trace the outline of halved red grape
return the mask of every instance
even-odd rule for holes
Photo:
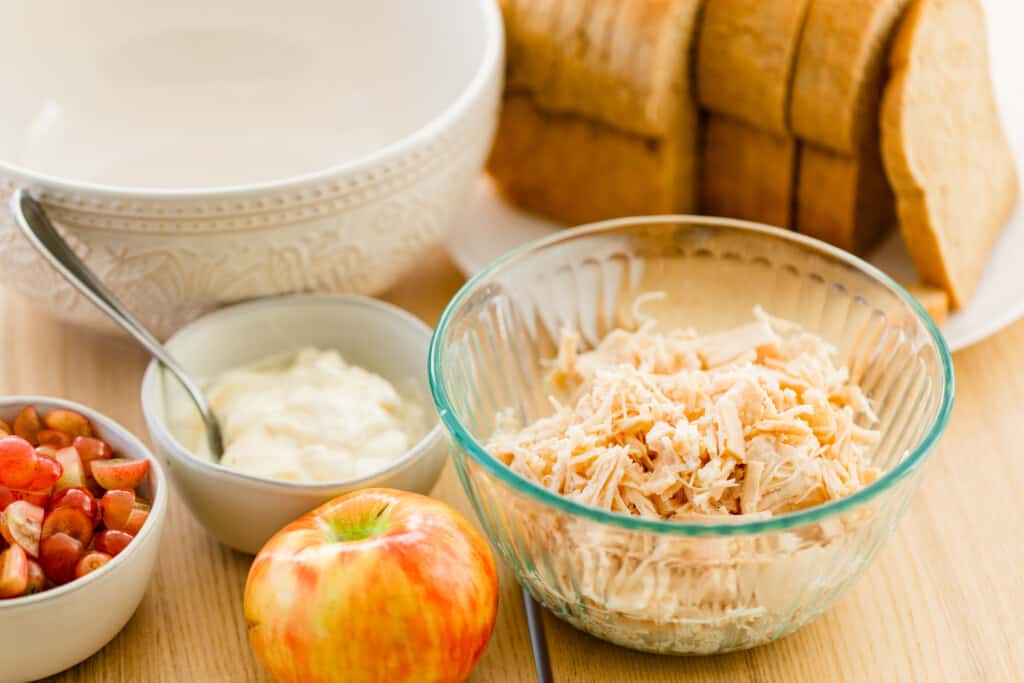
[[[128,521],[123,530],[124,531],[134,537],[139,533],[149,516],[149,510],[135,509],[130,514]]]
[[[34,447],[26,440],[17,436],[8,436],[0,439],[0,485],[16,488],[26,487],[33,479],[37,457]]]
[[[16,417],[13,424],[13,433],[29,442],[34,446],[39,445],[37,438],[38,432],[42,427],[42,421],[38,413],[34,407],[30,406],[25,406]]]
[[[112,559],[110,555],[103,552],[95,551],[90,551],[81,557],[76,566],[76,578],[80,578],[91,572],[96,570],[102,567]]]
[[[127,488],[133,489],[139,485],[145,477],[149,470],[149,461],[145,459],[114,458],[105,460],[96,460],[91,463],[91,469],[92,475],[97,482],[106,489]]]
[[[0,511],[3,511],[10,504],[16,501],[22,500],[27,501],[35,505],[42,507],[46,506],[50,498],[50,490],[36,491],[12,488],[0,485]]]
[[[106,530],[96,535],[94,542],[95,549],[108,554],[113,557],[117,556],[121,552],[129,545],[133,537],[127,533],[115,530]]]
[[[30,557],[38,557],[44,512],[43,508],[23,500],[11,503],[0,515],[0,534],[12,545],[20,545]]]
[[[73,447],[67,447],[56,452],[55,458],[62,467],[62,475],[55,484],[54,491],[58,492],[70,488],[84,488],[87,484],[86,474],[77,449]]]
[[[26,488],[33,491],[50,491],[61,477],[63,473],[63,468],[56,459],[45,455],[39,454],[39,449],[37,448],[38,459],[37,460],[33,479]]]
[[[58,534],[64,534],[76,539],[84,546],[88,546],[93,537],[95,527],[99,519],[99,507],[96,501],[88,491],[76,488],[71,488],[61,491],[52,498],[44,516],[41,535],[44,540],[49,537]]]
[[[67,409],[55,409],[46,415],[44,422],[49,429],[55,430],[63,432],[73,438],[78,436],[91,437],[93,434],[91,426],[87,418],[81,414],[75,411]]]
[[[25,593],[28,582],[28,558],[23,548],[18,545],[12,545],[0,553],[0,599],[17,597]]]
[[[73,439],[71,436],[64,432],[52,429],[40,429],[37,434],[37,439],[40,446],[50,446],[56,449],[64,448],[72,445]]]
[[[113,457],[113,453],[111,447],[103,440],[93,437],[84,437],[80,436],[75,438],[73,444],[80,456],[87,475],[91,475],[91,465],[92,461],[97,460],[109,459]]]
[[[27,583],[24,595],[31,594],[43,591],[46,587],[47,580],[45,574],[37,561],[30,559],[28,562]]]
[[[134,491],[130,489],[113,489],[106,492],[100,500],[100,504],[102,511],[102,520],[107,529],[118,530],[124,530],[128,523],[132,512],[134,511],[135,497]]]
[[[80,509],[94,525],[100,521],[100,511],[98,502],[89,491],[79,488],[68,488],[53,495],[47,508],[48,512],[61,508]]]
[[[39,563],[47,578],[54,583],[59,585],[67,583],[75,578],[75,573],[77,564],[84,551],[84,545],[76,539],[63,533],[57,533],[42,540],[40,546],[40,554]]]

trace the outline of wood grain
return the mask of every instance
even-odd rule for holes
[[[1024,571],[1024,504],[1024,468],[1020,467],[1022,427],[1018,399],[1024,395],[1024,322],[956,356],[958,395],[949,430],[930,461],[923,484],[896,533],[856,587],[821,619],[782,641],[748,652],[716,657],[674,658],[643,655],[602,643],[547,615],[546,622],[555,677],[559,682],[632,681],[663,683],[682,681],[1007,681],[1024,679]],[[143,603],[122,633],[97,655],[52,681],[205,682],[268,680],[248,648],[240,601],[250,558],[220,547],[194,520],[174,494],[157,569]],[[137,395],[147,357],[126,340],[95,334],[58,322],[8,294],[0,292],[0,394],[31,393],[68,397],[98,408],[147,439]],[[481,683],[533,682],[532,660],[517,585],[503,572],[499,620],[493,640],[470,680]],[[426,256],[419,270],[386,296],[433,324],[462,280],[442,252]],[[434,494],[471,514],[453,471],[447,468]]]

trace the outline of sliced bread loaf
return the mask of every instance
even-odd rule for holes
[[[984,16],[978,0],[914,0],[901,23],[890,55],[892,75],[886,86],[881,110],[882,148],[886,172],[895,193],[901,230],[922,282],[946,289],[953,309],[969,300],[980,278],[994,243],[1016,202],[1019,185],[1012,155],[1000,122],[991,83]]]
[[[897,228],[893,195],[885,176],[876,143],[866,145],[863,154],[851,156],[814,145],[804,143],[800,145],[794,227],[801,232],[857,254],[866,254],[888,230]]]
[[[782,227],[789,226],[797,145],[793,137],[769,133],[732,118],[712,112],[705,117],[702,141],[699,201],[701,213],[744,219]]]
[[[886,68],[886,50],[908,0],[813,0],[808,8],[795,66],[790,104],[791,130],[800,139],[834,151],[858,156],[866,144],[877,145],[878,110]]]
[[[508,44],[506,90],[513,93],[529,92],[538,105],[548,110],[575,113],[614,124],[622,130],[652,136],[663,134],[672,122],[674,100],[670,98],[668,84],[679,81],[679,75],[657,70],[656,55],[667,47],[670,38],[662,28],[663,16],[644,24],[629,20],[627,5],[639,5],[635,2],[617,3],[611,0],[504,0],[503,5]],[[614,47],[630,40],[630,34],[638,38],[641,32],[647,32],[645,44],[636,39],[634,53],[624,55]]]
[[[686,211],[693,201],[693,191],[683,198],[678,194],[688,186],[678,181],[684,176],[692,177],[692,169],[682,170],[678,167],[686,158],[670,141],[625,133],[594,119],[572,114],[547,111],[537,106],[528,94],[507,94],[488,168],[502,194],[513,203],[567,224],[580,224],[619,216]]]
[[[698,43],[697,80],[698,100],[702,107],[727,115],[761,129],[781,135],[789,133],[788,112],[790,88],[800,36],[808,0],[706,0]]]
[[[792,132],[802,140],[798,173],[795,227],[800,231],[862,255],[871,248],[883,233],[896,226],[894,199],[884,175],[879,148],[878,110],[886,67],[886,52],[892,35],[908,0],[813,0],[808,9],[795,67],[790,106]]]
[[[575,223],[636,213],[691,212],[696,208],[697,114],[690,83],[691,47],[700,0],[503,0],[508,46],[506,101],[488,168],[500,189],[513,201],[561,222]]]

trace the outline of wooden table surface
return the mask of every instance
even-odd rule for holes
[[[924,483],[896,532],[857,586],[822,618],[786,639],[751,651],[716,657],[673,658],[644,655],[601,643],[546,614],[546,626],[555,680],[562,682],[605,681],[1001,681],[1024,680],[1024,476],[1021,441],[1024,436],[1024,325],[1022,321],[992,338],[956,355],[957,399],[949,429],[927,467]],[[250,558],[219,546],[192,518],[174,494],[156,572],[138,612],[120,635],[98,654],[53,681],[188,681],[192,683],[269,680],[249,650],[240,604]],[[90,333],[57,321],[0,291],[0,394],[31,393],[65,397],[96,407],[148,440],[137,395],[147,356],[127,340]],[[518,586],[503,572],[499,619],[493,638],[470,681],[500,683],[535,680]],[[432,323],[463,280],[440,250],[386,297]],[[434,493],[473,517],[450,464]]]

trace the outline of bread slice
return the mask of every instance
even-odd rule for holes
[[[667,134],[676,123],[680,110],[691,97],[689,79],[689,52],[694,33],[699,0],[514,0],[504,2],[508,46],[506,90],[513,93],[529,92],[539,106],[547,110],[576,113],[608,123],[625,131],[655,137]]]
[[[808,8],[795,66],[790,104],[791,129],[797,137],[823,147],[853,156],[860,154],[864,144],[877,145],[878,110],[886,68],[887,50],[899,19],[910,0],[813,0]]]
[[[947,293],[942,289],[918,283],[900,283],[904,288],[916,299],[937,324],[942,324],[949,312],[949,299]]]
[[[502,0],[501,4],[506,28],[506,92],[531,93],[545,107],[600,117],[609,106],[602,97],[604,87],[611,78],[605,65],[606,45],[613,31],[616,8],[612,3],[590,0]],[[621,124],[630,124],[634,132],[654,134],[662,132],[665,122],[654,123],[634,117],[617,115]]]
[[[794,188],[794,166],[796,161],[797,143],[791,136],[777,135],[760,130],[740,121],[715,113],[709,113],[705,118],[702,144],[699,200],[701,213],[744,219],[787,228],[791,222],[790,212]]]
[[[806,143],[800,145],[794,227],[801,232],[857,254],[865,254],[876,244],[884,233],[896,227],[894,199],[884,173],[877,144],[867,144],[865,153],[857,156],[850,156]]]
[[[767,131],[782,134],[789,133],[788,108],[793,69],[808,0],[706,0],[699,39],[697,66],[698,100],[701,106],[732,117]]]
[[[884,232],[896,225],[894,200],[884,174],[879,148],[878,113],[886,64],[886,50],[908,0],[813,0],[808,10],[796,62],[790,105],[792,131],[804,142],[800,155],[795,228],[860,255],[868,251]]]
[[[567,224],[579,224],[620,216],[693,211],[693,189],[685,193],[687,186],[680,178],[692,178],[693,168],[680,168],[687,157],[669,142],[625,133],[593,119],[574,114],[549,112],[538,107],[529,95],[509,94],[505,97],[497,134],[487,167],[502,194],[514,204]]]
[[[896,196],[899,219],[904,238],[921,280],[949,292],[952,309],[968,302],[982,274],[992,248],[1016,201],[1019,186],[1011,151],[1001,125],[991,85],[986,34],[982,8],[977,0],[915,0],[900,24],[890,57],[892,75],[885,89],[881,111],[882,147],[885,169]]]
[[[561,222],[576,223],[640,213],[692,212],[696,206],[697,113],[689,78],[691,48],[700,0],[503,0],[508,48],[505,104],[488,167],[500,190],[511,200]]]

